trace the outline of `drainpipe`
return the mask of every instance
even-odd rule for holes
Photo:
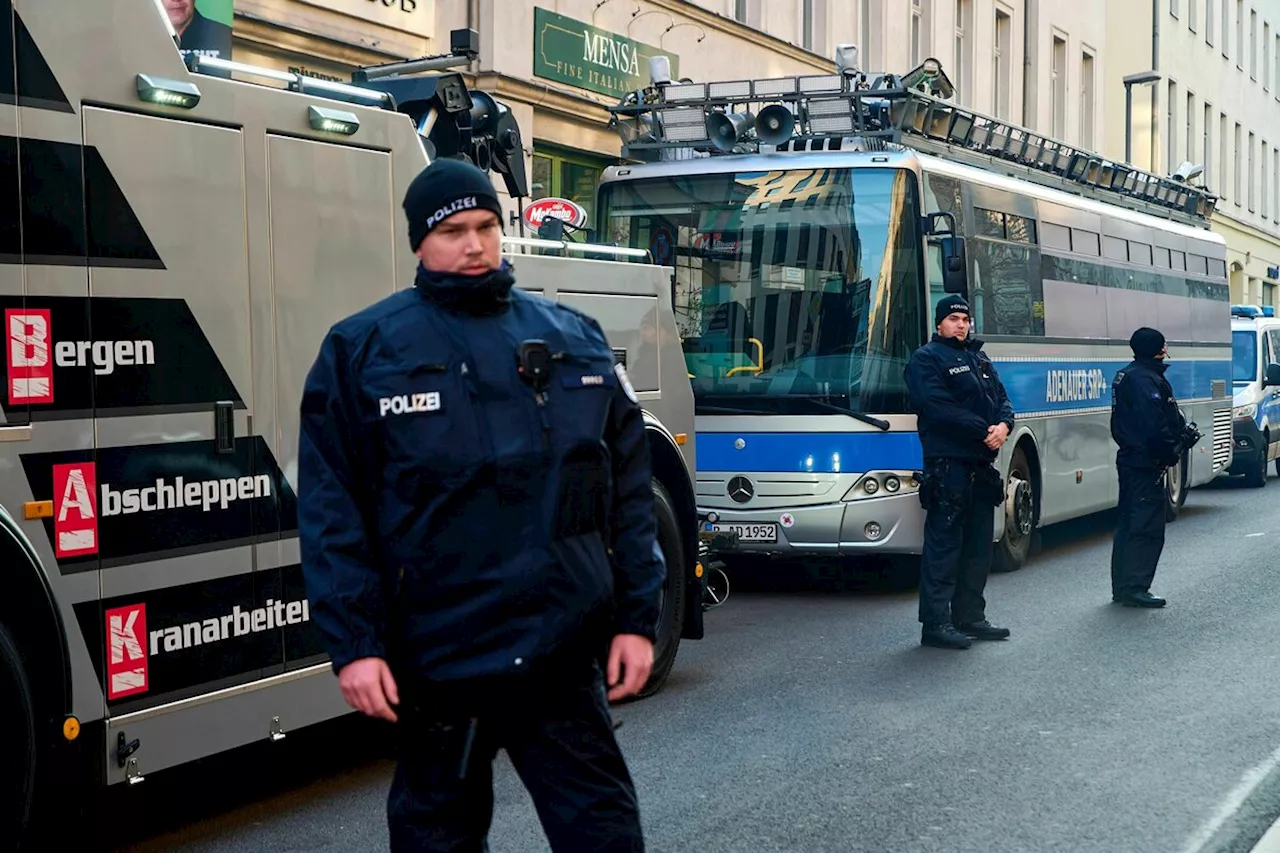
[[[1151,66],[1152,70],[1159,70],[1159,22],[1160,0],[1152,0],[1153,29],[1152,44],[1152,53]]]
[[[1021,124],[1026,127],[1031,127],[1033,123],[1031,115],[1032,70],[1031,49],[1033,43],[1031,33],[1031,11],[1037,0],[1025,0],[1023,11],[1024,42],[1023,47],[1022,112]]]
[[[1150,157],[1151,171],[1155,174],[1158,153],[1157,136],[1159,118],[1158,111],[1160,82],[1151,86],[1150,143]],[[1155,71],[1159,71],[1159,34],[1160,0],[1152,0],[1152,51],[1151,68]],[[1165,173],[1172,172],[1172,169],[1166,168]]]

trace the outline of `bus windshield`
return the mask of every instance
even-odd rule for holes
[[[1252,382],[1256,378],[1257,364],[1256,334],[1250,330],[1244,331],[1233,331],[1232,336],[1232,379],[1234,384],[1240,384]]]
[[[655,262],[676,267],[675,312],[699,413],[899,413],[909,411],[903,371],[911,352],[922,342],[924,291],[919,243],[916,178],[910,171],[888,168],[832,168],[710,174],[607,183],[601,187],[600,223],[607,239],[653,252]]]

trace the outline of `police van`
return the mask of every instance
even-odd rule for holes
[[[462,156],[492,164],[513,197],[529,196],[520,135],[505,106],[466,87],[461,73],[416,74],[467,65],[475,55],[475,32],[460,30],[449,55],[358,72],[348,84],[192,54],[184,60],[160,0],[8,0],[0,13],[0,245],[0,308],[3,314],[0,415],[0,728],[9,738],[0,766],[0,853],[12,851],[40,801],[67,826],[79,794],[32,796],[84,775],[97,787],[138,784],[156,772],[254,742],[273,742],[312,724],[349,714],[311,616],[299,562],[296,474],[301,385],[330,324],[414,282],[415,267],[400,203],[409,184],[434,156]],[[642,405],[654,472],[655,513],[667,571],[649,694],[662,686],[681,641],[703,635],[694,469],[693,401],[672,309],[671,268],[648,263],[648,252],[511,238],[504,247],[521,287],[582,310],[599,320]]]
[[[1233,475],[1243,475],[1250,486],[1261,487],[1266,485],[1269,467],[1274,459],[1276,471],[1280,476],[1280,318],[1268,317],[1256,311],[1245,311],[1233,307],[1232,333],[1233,432],[1234,458],[1226,473]]]

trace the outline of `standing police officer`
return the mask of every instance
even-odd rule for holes
[[[992,464],[1015,424],[1013,409],[992,363],[982,351],[983,341],[968,338],[971,323],[968,303],[959,296],[947,296],[935,308],[936,334],[913,354],[904,372],[913,409],[918,416],[918,432],[924,454],[924,478],[919,497],[926,514],[919,594],[919,620],[922,624],[921,644],[961,650],[970,646],[973,639],[1001,640],[1011,633],[986,621],[984,591],[991,564],[995,506],[1004,502],[1003,480]]]
[[[1118,446],[1116,461],[1119,483],[1118,514],[1111,560],[1112,600],[1131,607],[1163,608],[1167,601],[1149,593],[1164,542],[1166,502],[1165,477],[1170,466],[1179,464],[1184,442],[1194,444],[1179,410],[1171,387],[1165,377],[1167,352],[1165,337],[1157,330],[1144,326],[1133,333],[1129,343],[1136,359],[1116,374],[1112,388],[1111,434]]]
[[[501,207],[488,176],[470,164],[441,158],[416,177],[404,199],[411,244],[421,262],[414,288],[399,291],[330,328],[304,386],[299,457],[299,525],[303,565],[311,608],[346,701],[361,713],[399,723],[402,751],[387,802],[392,852],[483,850],[492,814],[492,760],[504,748],[534,802],[553,851],[642,851],[643,843],[635,789],[614,734],[607,701],[638,693],[650,673],[664,566],[657,544],[649,458],[640,407],[597,322],[572,309],[517,289],[501,250]],[[607,695],[600,670],[607,649]]]

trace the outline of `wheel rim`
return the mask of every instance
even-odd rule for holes
[[[706,591],[707,598],[706,609],[711,609],[717,607],[725,601],[729,594],[729,583],[727,575],[721,569],[709,569],[707,576]]]
[[[1179,501],[1182,487],[1182,480],[1181,463],[1171,466],[1167,471],[1167,489],[1170,500],[1175,504]]]
[[[1033,505],[1030,484],[1021,476],[1021,472],[1012,472],[1008,483],[1006,503],[1006,525],[1010,532],[1010,540],[1019,540],[1030,534],[1033,524]]]

